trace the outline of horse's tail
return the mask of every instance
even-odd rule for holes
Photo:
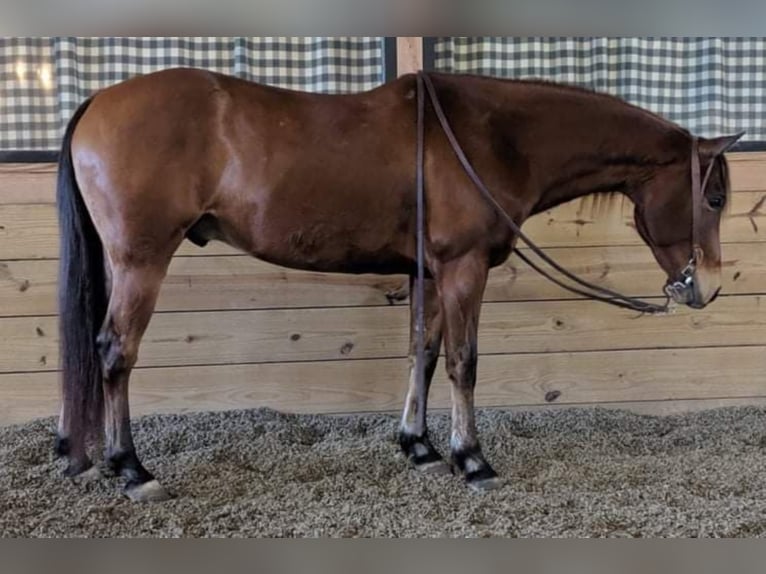
[[[59,301],[60,355],[64,425],[65,437],[73,444],[83,445],[88,436],[94,436],[103,421],[103,397],[101,361],[95,340],[106,315],[108,301],[102,244],[84,202],[75,176],[71,154],[71,142],[76,126],[90,104],[90,98],[79,107],[68,124],[63,140],[58,167],[57,200],[60,235]]]

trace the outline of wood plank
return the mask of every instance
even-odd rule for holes
[[[542,247],[625,245],[642,244],[643,242],[635,230],[633,203],[623,196],[592,195],[573,201],[532,217],[524,226],[525,232]],[[732,195],[730,206],[721,223],[721,243],[760,242],[766,240],[766,204],[766,192],[740,192]]]
[[[676,399],[661,399],[626,401],[619,400],[603,402],[570,404],[566,403],[552,403],[527,405],[523,404],[508,406],[501,406],[481,407],[488,410],[500,409],[515,412],[568,409],[575,408],[593,408],[615,410],[626,410],[637,414],[651,416],[668,416],[713,409],[748,406],[762,408],[766,407],[766,395],[758,396],[744,396],[732,398]],[[430,409],[430,412],[449,412],[449,409]],[[399,411],[391,411],[392,415]]]
[[[654,350],[611,352],[484,357],[480,362],[477,406],[549,405],[546,399],[559,392],[553,405],[589,405],[597,403],[697,400],[715,401],[764,397],[763,363],[766,347],[726,347],[712,351],[705,349]],[[250,408],[266,406],[289,412],[337,413],[344,412],[394,411],[400,409],[406,388],[406,361],[399,359],[382,360],[153,369],[136,369],[131,385],[131,405],[133,414]],[[58,407],[57,374],[45,373],[0,375],[0,425],[55,414]],[[432,388],[430,404],[433,408],[449,407],[449,384],[440,368]]]
[[[0,164],[0,204],[55,203],[56,172],[57,166],[53,163],[29,164]]]
[[[727,159],[729,163],[730,180],[732,188],[738,191],[759,191],[766,190],[766,152],[740,152],[736,153],[727,154]]]
[[[402,276],[327,274],[290,270],[269,264],[244,255],[213,257],[175,257],[163,286],[157,309],[163,311],[354,306],[388,306],[390,296],[396,292],[406,296],[407,280]],[[586,279],[630,295],[644,297],[660,295],[665,278],[646,246],[616,246],[612,247],[553,248],[548,253],[566,267]],[[51,260],[0,261],[0,316],[39,315],[55,314],[57,261]],[[484,299],[489,302],[578,298],[539,275],[513,256],[507,263],[491,272]],[[724,250],[723,294],[749,294],[766,292],[766,250],[754,244],[729,244]],[[396,304],[407,304],[406,299]]]
[[[627,199],[616,195],[612,201],[606,196],[590,196],[561,206],[531,218],[524,226],[525,231],[542,247],[557,247],[627,245],[641,244],[642,240],[634,230],[632,203]],[[54,258],[58,257],[58,234],[54,206],[35,204],[27,205],[0,205],[0,260]],[[721,235],[723,243],[766,242],[766,192],[740,192],[733,194],[730,209],[722,223]],[[178,254],[197,256],[238,253],[234,249],[218,242],[211,242],[206,248],[199,248],[185,241]]]
[[[58,230],[55,206],[48,204],[31,204],[25,205],[9,204],[0,206],[0,260],[21,259],[58,258]],[[185,240],[178,252],[179,255],[199,256],[225,254],[239,254],[239,251],[220,242],[212,242],[204,249],[198,247]]]
[[[397,51],[397,75],[400,76],[410,73],[416,73],[423,68],[423,37],[397,37],[396,41]]]
[[[54,203],[55,199],[56,164],[52,163],[42,164],[0,164],[0,204]],[[766,152],[738,152],[728,154],[732,187],[738,191],[766,191]],[[409,63],[409,72],[422,68],[422,59],[417,61],[417,55],[410,51],[411,40],[418,41],[418,37],[406,37],[399,40],[405,40]],[[405,53],[398,47],[400,55]]]
[[[637,414],[653,416],[667,416],[714,409],[738,407],[753,407],[762,408],[766,407],[766,396],[755,396],[749,397],[702,399],[664,400],[595,403],[589,406],[601,408],[627,410]],[[563,404],[561,408],[567,408]]]
[[[171,366],[406,357],[408,345],[408,310],[399,307],[376,307],[245,311],[185,312],[156,314],[143,340],[139,361],[140,366]],[[721,298],[705,310],[680,309],[676,314],[661,316],[643,316],[591,301],[539,301],[512,303],[488,303],[483,306],[479,335],[479,351],[484,354],[503,354],[683,347],[707,347],[763,344],[766,330],[766,304],[761,296],[736,296]],[[56,317],[11,317],[0,319],[0,339],[5,343],[0,352],[0,372],[12,372],[50,370],[58,364]]]
[[[249,309],[374,305],[380,306],[390,304],[386,294],[401,290],[406,284],[405,276],[387,276],[313,273],[286,269],[243,255],[215,257],[174,257],[163,285],[157,309],[163,311],[231,309]],[[56,313],[56,291],[58,261],[53,260],[0,261],[0,316],[17,315],[43,315]]]

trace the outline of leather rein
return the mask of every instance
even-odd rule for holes
[[[585,281],[559,264],[549,256],[528,237],[502,207],[484,184],[470,163],[456,138],[441,106],[431,79],[427,73],[420,71],[417,75],[417,152],[416,175],[417,203],[417,271],[415,307],[416,323],[415,327],[417,340],[416,353],[418,382],[422,382],[424,375],[423,367],[425,327],[424,323],[425,211],[424,186],[425,112],[425,98],[427,94],[440,125],[463,169],[476,187],[518,238],[523,243],[536,255],[556,271],[579,286],[571,285],[554,276],[516,247],[514,251],[518,257],[533,269],[555,284],[578,295],[642,313],[659,314],[668,312],[673,294],[682,292],[691,285],[696,268],[702,262],[703,252],[700,242],[700,224],[703,195],[715,161],[711,161],[702,179],[700,174],[699,141],[697,137],[692,137],[691,158],[692,227],[692,251],[688,264],[681,273],[681,278],[665,287],[666,302],[660,305],[624,295],[610,289]]]

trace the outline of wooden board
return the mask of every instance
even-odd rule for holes
[[[158,311],[356,306],[383,306],[408,303],[406,299],[394,300],[394,294],[407,295],[407,279],[402,276],[327,274],[290,270],[260,261],[245,255],[213,257],[176,257],[172,263],[158,302]],[[553,248],[548,253],[567,268],[586,279],[634,296],[648,297],[660,295],[665,278],[646,246]],[[57,262],[53,260],[0,261],[0,316],[51,315],[56,313],[56,286]],[[545,279],[513,256],[507,263],[491,272],[484,299],[489,302],[578,298]],[[730,244],[724,248],[723,294],[749,294],[766,292],[766,248],[755,248],[750,244]]]
[[[766,190],[766,152],[740,152],[738,153],[727,154],[730,170],[730,180],[732,189],[740,191],[755,191]]]
[[[477,406],[578,405],[686,400],[707,400],[763,398],[765,394],[763,365],[766,347],[729,347],[711,353],[705,349],[626,351],[589,353],[507,356],[488,356],[480,361]],[[137,369],[131,385],[131,405],[133,414],[248,408],[265,406],[291,412],[315,412],[319,413],[393,411],[400,409],[406,388],[406,361],[401,359],[385,360],[199,367]],[[45,373],[0,375],[0,425],[57,413],[58,405],[57,374]],[[449,386],[442,370],[438,369],[429,404],[434,408],[446,408],[449,404]],[[556,393],[560,393],[554,402],[547,402]]]
[[[52,258],[58,258],[58,230],[55,206],[48,204],[8,204],[0,206],[0,260]],[[204,249],[198,248],[186,240],[179,251],[179,254],[202,256],[220,254],[238,254],[237,250],[219,242],[212,242]]]
[[[423,68],[423,37],[396,37],[397,57],[397,75],[399,76],[410,73],[416,73]]]
[[[400,306],[353,308],[160,313],[156,315],[143,339],[139,361],[140,366],[168,366],[367,359],[405,357],[408,349],[408,310]],[[665,316],[643,316],[592,301],[541,301],[510,303],[488,303],[483,306],[479,334],[479,351],[483,354],[504,354],[676,347],[712,347],[734,345],[757,345],[766,343],[766,303],[757,295],[721,298],[705,310],[679,309],[677,313]],[[5,343],[0,352],[0,372],[37,371],[55,369],[58,362],[56,317],[13,317],[0,319],[0,339]]]
[[[33,164],[6,164],[0,163],[0,204],[16,204],[55,203],[55,194],[57,166],[51,163]]]
[[[606,197],[588,197],[568,203],[531,218],[524,226],[524,230],[542,247],[557,247],[627,245],[641,244],[642,241],[634,229],[632,203],[616,195],[611,204]],[[21,259],[56,258],[58,254],[58,235],[54,205],[34,204],[27,205],[9,204],[0,206],[0,260]],[[723,243],[762,242],[766,240],[766,192],[741,192],[733,194],[730,209],[722,223],[721,235]],[[234,249],[214,241],[204,248],[198,248],[186,240],[180,249],[178,254],[199,256],[237,253]]]

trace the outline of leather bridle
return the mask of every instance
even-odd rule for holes
[[[552,259],[528,237],[502,207],[484,184],[468,160],[453,131],[444,113],[429,75],[422,71],[417,74],[417,150],[416,177],[417,199],[417,274],[415,300],[416,361],[419,366],[417,376],[421,383],[424,376],[423,362],[424,352],[424,271],[425,245],[424,162],[425,132],[425,98],[427,94],[440,125],[463,169],[476,187],[518,238],[523,243],[537,256],[559,273],[579,286],[571,285],[552,275],[519,249],[514,247],[517,256],[539,273],[557,285],[574,293],[585,297],[643,313],[655,314],[668,312],[671,300],[693,286],[694,274],[704,255],[700,240],[700,229],[704,191],[715,162],[711,161],[703,178],[700,173],[699,138],[692,137],[691,158],[692,230],[692,251],[688,264],[681,273],[681,278],[665,286],[666,302],[660,305],[625,295],[581,279]]]
[[[704,255],[700,240],[700,225],[704,192],[716,161],[711,161],[701,182],[700,177],[699,140],[696,136],[692,138],[691,163],[692,201],[692,251],[690,259],[687,265],[681,272],[681,279],[667,284],[664,289],[669,301],[692,287],[694,274],[697,268],[702,262]]]

